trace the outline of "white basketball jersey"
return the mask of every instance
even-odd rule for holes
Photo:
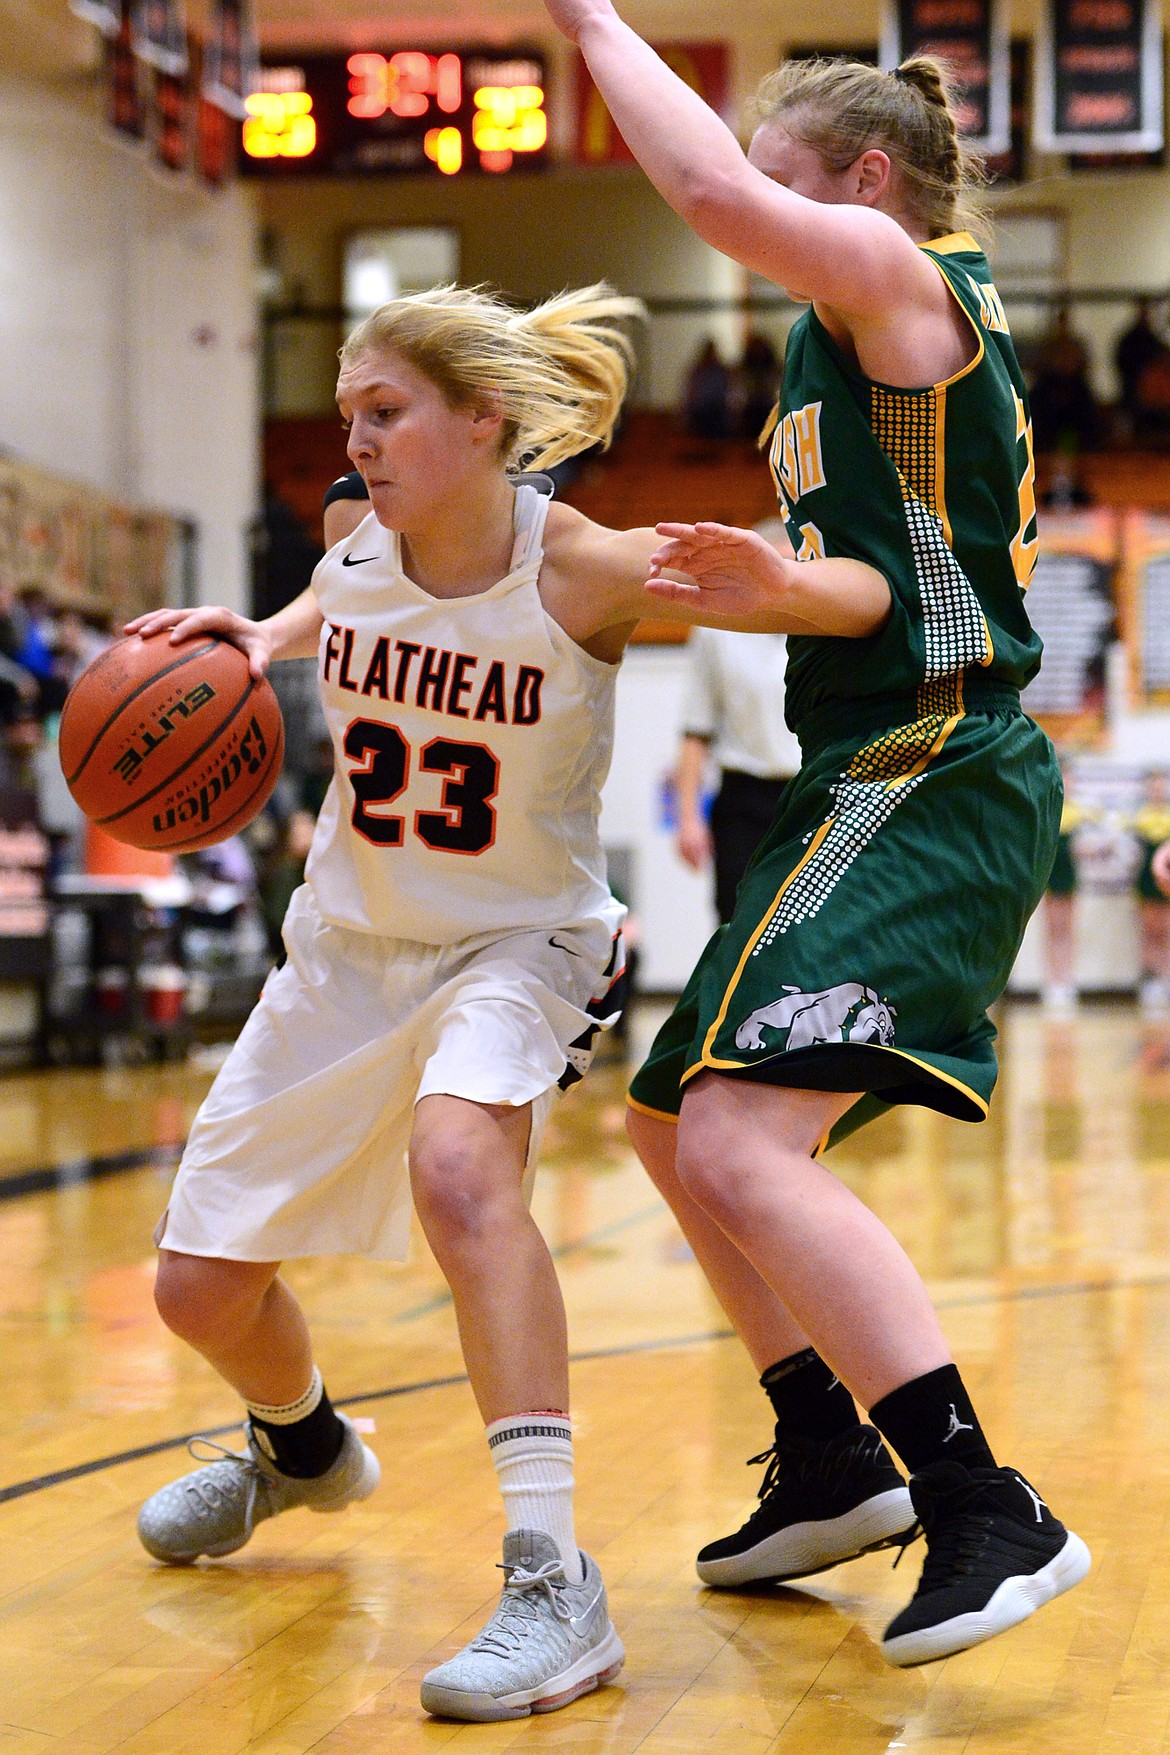
[[[549,499],[528,482],[515,489],[515,544],[509,574],[489,589],[469,597],[439,600],[403,573],[399,537],[370,516],[319,564],[312,584],[323,615],[317,677],[334,749],[335,775],[322,809],[305,873],[324,918],[343,927],[438,945],[493,932],[560,925],[613,912],[598,833],[600,793],[611,760],[617,667],[590,657],[547,613],[537,591]]]

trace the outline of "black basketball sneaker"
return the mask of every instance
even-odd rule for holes
[[[829,1440],[779,1436],[772,1448],[749,1461],[768,1464],[759,1492],[760,1504],[737,1533],[703,1547],[697,1558],[697,1573],[706,1585],[727,1588],[803,1577],[908,1538],[916,1520],[907,1487],[876,1429],[862,1424]]]
[[[889,1663],[904,1667],[943,1658],[990,1638],[1027,1618],[1037,1609],[1079,1582],[1090,1568],[1090,1554],[1084,1542],[1061,1523],[1025,1479],[1011,1468],[966,1468],[955,1462],[940,1462],[912,1475],[909,1493],[928,1547],[921,1577],[912,1601],[888,1625],[880,1649]]]

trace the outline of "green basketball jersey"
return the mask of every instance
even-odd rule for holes
[[[1021,689],[1038,670],[1041,647],[1022,602],[1037,551],[1034,470],[1024,382],[986,258],[969,234],[959,233],[923,246],[947,281],[974,330],[978,353],[969,365],[947,381],[916,391],[876,384],[846,359],[811,307],[798,319],[789,338],[782,395],[770,441],[769,462],[798,558],[844,556],[866,561],[887,577],[894,611],[880,633],[863,639],[790,635],[786,715],[795,730],[812,713],[835,703],[916,690],[922,713],[962,711],[964,672]]]

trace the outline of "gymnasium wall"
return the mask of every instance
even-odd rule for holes
[[[359,227],[415,223],[450,224],[461,232],[463,278],[496,283],[524,298],[604,274],[624,290],[649,298],[686,294],[737,295],[746,284],[742,272],[693,239],[636,168],[585,171],[563,164],[543,176],[371,182],[325,182],[307,179],[261,188],[261,211],[286,288],[306,305],[335,305],[339,298],[341,252],[345,233]],[[1170,170],[1069,174],[1055,158],[1036,162],[1033,182],[995,195],[992,207],[1003,212],[1059,211],[1065,218],[1068,285],[1160,288],[1170,285]],[[726,10],[714,21],[698,0],[675,0],[655,16],[659,34],[679,40],[716,36],[732,44],[734,107],[743,117],[757,84],[788,45],[851,46],[877,41],[880,18],[875,0],[795,0],[781,15],[755,2]],[[281,328],[272,354],[275,413],[321,413],[330,403],[337,334],[333,327],[305,323]],[[730,355],[740,339],[734,318],[660,317],[641,345],[642,369],[633,400],[649,407],[674,405],[689,361],[702,335],[713,332]],[[523,32],[548,54],[554,148],[563,162],[573,153],[573,54],[559,37],[538,27]],[[1077,322],[1092,344],[1099,392],[1115,394],[1111,358],[1114,339],[1129,318],[1127,306],[1078,309]],[[1009,8],[1011,33],[1035,38],[1039,0],[1016,0]],[[768,320],[767,328],[781,336],[787,324]],[[285,28],[289,50],[297,45],[291,24]]]
[[[1165,290],[1170,288],[1170,167],[1165,169],[1070,173],[1062,169],[1014,190],[1005,190],[991,201],[992,217],[1007,228],[1014,213],[1053,212],[1064,215],[1067,255],[1066,276],[1069,287]],[[1118,334],[1127,326],[1133,310],[1129,304],[1085,304],[1075,307],[1075,326],[1090,345],[1097,394],[1112,400],[1120,392],[1111,358]]]
[[[541,175],[437,181],[413,178],[376,182],[304,179],[262,189],[261,212],[274,240],[276,263],[286,286],[306,305],[335,305],[340,297],[342,251],[347,234],[359,228],[419,224],[453,225],[460,234],[463,281],[495,283],[520,298],[534,299],[567,286],[585,284],[604,276],[625,292],[643,297],[734,296],[742,289],[742,270],[700,242],[655,193],[637,168],[589,170],[566,167]],[[285,415],[320,413],[331,401],[336,373],[337,332],[331,327],[308,323],[282,325],[273,344],[273,411]],[[639,338],[640,374],[634,401],[649,406],[668,406],[675,400],[681,376],[700,339],[714,328],[730,353],[738,338],[727,319],[684,317],[656,321],[653,335]]]
[[[135,504],[147,505],[195,520],[199,535],[199,594],[205,598],[247,604],[248,528],[256,503],[258,409],[256,396],[252,197],[238,188],[221,194],[167,186],[136,152],[109,137],[82,88],[0,78],[0,445],[21,457]]]
[[[261,190],[261,211],[285,285],[307,306],[337,304],[345,236],[355,229],[383,225],[448,224],[461,234],[463,280],[488,280],[525,299],[604,275],[625,291],[652,299],[686,295],[736,296],[745,286],[742,271],[694,238],[636,169],[589,171],[565,167],[540,176],[444,183],[412,178],[380,183],[304,179]],[[1069,286],[1163,288],[1170,286],[1170,170],[1072,174],[1061,170],[992,198],[992,210],[1009,225],[1013,213],[1058,212],[1064,216]],[[338,338],[335,328],[308,321],[279,327],[273,349],[273,412],[285,415],[319,413],[331,403]],[[677,401],[685,370],[702,336],[713,332],[731,356],[739,339],[733,318],[660,316],[640,343],[641,371],[633,399],[642,406],[669,407]],[[1117,392],[1110,363],[1115,338],[1130,318],[1127,303],[1077,307],[1076,324],[1091,344],[1099,393],[1111,397]]]

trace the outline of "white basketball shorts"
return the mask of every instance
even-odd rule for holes
[[[324,922],[308,885],[292,898],[284,928],[287,962],[270,974],[257,1005],[197,1115],[156,1240],[164,1248],[194,1255],[256,1262],[343,1252],[400,1260],[406,1254],[412,1208],[406,1159],[415,1104],[423,1096],[442,1093],[486,1104],[533,1105],[528,1165],[533,1166],[554,1096],[584,1073],[597,1029],[615,1021],[624,987],[620,904],[607,917],[436,947],[364,934]]]

